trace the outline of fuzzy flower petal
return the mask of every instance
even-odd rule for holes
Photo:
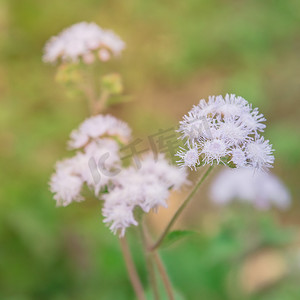
[[[271,167],[274,161],[272,146],[264,138],[259,136],[257,132],[263,132],[266,126],[262,123],[267,120],[257,109],[252,107],[243,97],[227,94],[224,98],[221,96],[210,96],[208,101],[202,100],[185,115],[180,123],[178,131],[181,133],[181,139],[185,139],[186,148],[180,148],[176,155],[180,157],[178,164],[181,166],[186,166],[196,169],[199,165],[224,163],[236,168],[249,167],[261,170],[265,170]]]
[[[75,201],[76,202],[82,201],[84,199],[80,196],[80,192],[83,184],[83,180],[78,176],[74,172],[72,159],[67,159],[56,164],[56,172],[52,176],[49,183],[51,192],[55,193],[54,194],[54,198],[57,202],[57,206],[66,206]]]
[[[115,177],[113,182],[114,186],[110,189],[108,193],[103,195],[104,203],[104,208],[103,213],[106,218],[105,221],[112,224],[111,230],[115,233],[120,229],[122,236],[125,232],[126,228],[132,224],[135,225],[131,217],[135,208],[138,207],[147,213],[151,210],[157,211],[159,207],[167,207],[167,202],[171,190],[178,189],[184,184],[188,183],[186,171],[170,165],[162,154],[156,159],[150,155],[146,155],[142,160],[140,170],[132,167],[123,170]],[[121,218],[119,215],[119,209],[122,209]],[[116,206],[117,213],[114,211]],[[125,222],[122,220],[124,215]]]
[[[112,55],[119,56],[122,51],[125,47],[125,43],[113,32],[110,30],[104,30],[94,23],[81,22],[73,25],[70,27],[64,30],[56,36],[52,37],[46,44],[44,50],[43,61],[53,63],[59,60],[70,62],[77,62],[82,58],[84,62],[88,64],[94,62],[95,58],[94,52],[98,50],[100,60],[104,61],[109,60]]]
[[[124,122],[110,115],[98,115],[87,119],[82,123],[81,123],[78,129],[72,131],[70,138],[69,145],[70,149],[77,149],[83,147],[91,140],[96,139],[100,137],[105,137],[109,136],[118,138],[123,142],[128,142],[131,136],[131,130],[128,125]]]
[[[133,212],[131,208],[127,206],[122,204],[117,204],[119,205],[104,205],[102,212],[104,218],[103,222],[108,224],[110,228],[111,231],[115,234],[119,233],[119,236],[122,237],[125,235],[126,228],[132,225],[137,226],[138,224],[136,220],[134,219]]]
[[[215,203],[225,205],[232,201],[237,200],[244,202],[253,204],[257,209],[268,209],[273,205],[281,209],[285,209],[289,207],[291,200],[289,192],[284,185],[276,176],[269,173],[262,172],[247,168],[233,170],[229,169],[222,170],[215,179],[211,186],[210,193],[212,199]]]
[[[247,144],[246,149],[246,151],[247,157],[249,161],[249,165],[261,171],[263,171],[267,169],[272,167],[272,165],[274,162],[274,158],[272,146],[269,142],[269,140],[264,140],[264,137],[260,137],[258,135],[255,140]]]

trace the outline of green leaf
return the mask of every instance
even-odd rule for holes
[[[175,230],[171,232],[166,236],[164,243],[163,241],[162,247],[167,247],[176,242],[186,237],[197,233],[198,232],[187,230]]]

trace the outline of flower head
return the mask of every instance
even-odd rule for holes
[[[110,115],[99,115],[88,118],[80,124],[79,128],[71,132],[69,144],[70,149],[77,149],[85,146],[89,141],[94,140],[101,137],[114,137],[118,138],[121,142],[128,142],[131,136],[131,130],[128,125],[124,122]]]
[[[46,44],[44,52],[43,61],[52,63],[59,60],[70,62],[77,62],[81,59],[88,64],[94,62],[95,58],[98,56],[100,60],[105,61],[109,60],[113,54],[113,56],[118,56],[125,47],[125,43],[111,30],[104,30],[94,23],[81,22],[73,25],[70,27],[64,30],[56,36],[52,37]]]
[[[123,135],[123,137],[129,137],[130,129],[127,125],[121,121],[110,116],[102,116],[100,115],[87,120],[80,126],[78,130],[74,131],[71,135],[73,139],[70,144],[75,148],[83,147],[72,157],[64,160],[56,165],[56,171],[52,176],[50,182],[50,190],[55,194],[54,198],[57,202],[57,204],[65,206],[74,201],[82,201],[83,199],[80,195],[81,190],[84,184],[85,184],[98,195],[100,191],[113,183],[114,179],[120,170],[121,162],[119,151],[120,147],[117,141],[109,136],[115,137]]]
[[[269,140],[264,140],[264,137],[256,136],[255,140],[248,143],[246,147],[246,154],[249,161],[249,165],[260,170],[264,170],[268,168],[271,168],[273,163],[274,163],[274,156],[273,154],[274,150],[272,149],[272,145],[270,145]]]
[[[229,153],[230,153],[231,158],[230,162],[232,162],[237,168],[244,167],[245,167],[247,163],[247,159],[246,154],[244,149],[240,147],[234,147],[232,148],[231,148]]]
[[[132,225],[137,226],[138,224],[136,220],[134,218],[132,209],[126,205],[122,204],[114,205],[110,205],[106,203],[105,204],[102,210],[102,215],[103,213],[104,218],[103,222],[108,224],[110,228],[111,231],[116,235],[119,231],[119,236],[122,237],[124,236],[126,228]]]
[[[227,142],[230,145],[241,145],[245,143],[251,139],[250,137],[252,133],[252,130],[245,124],[237,118],[233,117],[225,117],[223,122],[219,122],[217,129],[218,137],[223,140]]]
[[[106,217],[105,221],[111,225],[110,229],[116,234],[115,225],[116,220],[115,215],[114,206],[119,207],[119,206],[126,207],[126,210],[133,212],[136,207],[140,207],[143,211],[147,213],[151,210],[157,211],[160,206],[167,207],[167,202],[171,189],[179,189],[183,184],[187,183],[187,173],[183,170],[169,164],[163,155],[159,155],[158,159],[156,160],[149,155],[146,155],[141,162],[141,168],[139,169],[132,167],[122,170],[114,179],[113,186],[108,193],[103,195],[104,203],[104,209],[103,213]],[[117,222],[121,234],[124,234],[127,227],[136,223],[130,222]],[[114,215],[110,216],[110,211]]]
[[[254,171],[248,168],[243,168],[234,170],[230,169],[222,170],[218,176],[215,179],[210,188],[210,194],[213,201],[218,204],[227,204],[234,200],[238,200],[250,203],[260,209],[267,209],[274,205],[283,210],[289,206],[291,201],[289,192],[280,180],[276,176],[269,173]]]
[[[50,189],[54,194],[54,198],[57,202],[57,206],[68,206],[71,202],[76,201],[78,202],[83,200],[80,193],[83,183],[82,179],[74,173],[73,164],[73,159],[67,159],[56,164],[56,172],[51,177],[49,185],[50,185]]]
[[[225,157],[228,153],[228,145],[225,140],[219,139],[214,139],[210,140],[207,140],[201,143],[202,145],[202,149],[201,154],[203,154],[203,160],[204,164],[211,164],[211,165],[216,162],[218,165],[220,162],[222,157]]]
[[[177,161],[179,165],[183,167],[187,167],[196,169],[197,165],[200,163],[199,160],[199,154],[198,147],[197,145],[193,146],[193,147],[188,144],[188,148],[187,150],[184,148],[180,147],[181,149],[181,150],[177,152],[176,157],[177,155],[180,159],[181,160]]]
[[[148,154],[143,157],[141,166],[140,173],[145,175],[149,173],[153,175],[159,179],[157,180],[164,182],[168,189],[172,188],[172,189],[176,190],[180,189],[183,185],[188,184],[187,177],[187,173],[185,168],[178,168],[177,166],[171,165],[165,157],[164,154],[160,154],[155,158],[150,154]]]
[[[246,114],[250,113],[251,108],[248,102],[243,98],[239,96],[235,96],[234,94],[229,95],[227,93],[224,99],[222,96],[217,96],[218,101],[219,99],[219,104],[216,110],[218,114],[224,117],[231,117],[235,116],[240,117],[241,115],[246,113]]]
[[[186,147],[180,149],[176,155],[182,158],[178,161],[181,166],[187,166],[194,169],[199,165],[224,163],[229,164],[234,167],[251,167],[261,170],[265,170],[271,167],[274,161],[272,146],[257,133],[264,130],[265,126],[262,122],[266,120],[262,114],[260,114],[257,108],[253,108],[246,100],[241,97],[227,94],[224,98],[221,96],[210,96],[208,102],[201,100],[197,106],[194,106],[188,114],[183,117],[178,130],[181,134],[181,138],[186,140]]]

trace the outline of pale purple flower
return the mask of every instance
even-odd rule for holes
[[[66,62],[78,62],[81,58],[84,63],[90,64],[94,62],[97,55],[101,61],[108,61],[113,56],[119,56],[125,47],[125,43],[111,30],[104,30],[94,23],[81,22],[73,25],[67,28],[57,35],[51,38],[46,44],[43,57],[44,62],[48,62],[53,63],[59,60]]]
[[[246,100],[241,97],[227,94],[224,98],[221,96],[210,96],[208,102],[201,100],[197,106],[194,106],[188,114],[183,117],[178,130],[181,134],[181,138],[185,140],[186,148],[180,148],[176,155],[180,157],[179,165],[189,167],[195,170],[199,165],[211,164],[231,164],[231,167],[251,167],[261,170],[265,170],[273,166],[274,159],[272,145],[262,137],[257,132],[265,130],[265,124],[261,123],[266,120],[262,114],[260,114],[257,108],[253,108]]]
[[[78,129],[72,131],[70,137],[71,138],[68,144],[70,149],[77,149],[85,146],[91,141],[101,137],[113,137],[118,139],[124,143],[128,142],[131,137],[131,130],[128,125],[124,122],[110,115],[98,115],[89,118],[79,125]]]
[[[250,142],[246,145],[246,155],[249,162],[248,164],[253,167],[262,171],[272,167],[272,165],[274,162],[274,158],[272,146],[269,142],[269,140],[264,140],[264,137],[256,136],[255,140]]]
[[[171,190],[179,189],[183,185],[188,183],[186,171],[178,168],[169,164],[163,155],[159,155],[156,161],[151,155],[145,155],[141,162],[141,168],[139,169],[132,167],[123,170],[114,178],[113,185],[106,194],[103,194],[104,204],[103,214],[106,216],[105,222],[111,224],[110,229],[115,233],[116,233],[114,224],[118,224],[117,229],[123,235],[127,227],[132,224],[135,225],[130,217],[129,218],[130,222],[120,222],[117,214],[116,218],[114,207],[122,207],[124,214],[126,210],[130,216],[129,211],[133,212],[136,207],[140,207],[146,214],[151,210],[157,211],[159,207],[168,207],[167,202]],[[110,211],[114,215],[110,216]]]
[[[281,209],[285,209],[289,207],[291,200],[289,192],[282,182],[273,174],[258,171],[248,168],[242,168],[240,169],[225,169],[220,172],[214,180],[210,189],[210,195],[213,202],[224,205],[236,200],[243,202],[252,204],[259,209],[268,209],[273,205]]]
[[[52,176],[50,182],[50,190],[55,194],[54,198],[57,202],[57,204],[65,206],[75,201],[82,201],[83,199],[80,195],[81,190],[84,184],[85,184],[98,195],[101,189],[110,185],[121,168],[121,160],[119,154],[119,144],[113,139],[104,138],[94,140],[87,145],[82,151],[78,151],[74,156],[57,163],[56,167],[56,171]]]
[[[111,205],[105,203],[103,208],[102,211],[104,218],[103,222],[108,224],[109,227],[111,231],[115,234],[119,233],[119,236],[122,237],[125,235],[126,228],[132,225],[137,226],[138,224],[136,220],[134,219],[133,212],[131,208],[123,204]]]
[[[196,170],[197,165],[201,164],[200,163],[199,158],[200,153],[199,155],[198,147],[197,145],[191,146],[188,143],[188,149],[187,149],[180,147],[181,150],[178,151],[176,155],[177,156],[181,159],[177,161],[177,162],[179,166],[184,167],[194,168]]]
[[[83,199],[80,194],[83,183],[82,179],[74,172],[73,165],[73,159],[66,159],[56,164],[56,171],[51,177],[49,185],[50,185],[50,189],[54,194],[54,198],[57,202],[57,206],[66,206],[75,201],[76,202],[82,201]]]

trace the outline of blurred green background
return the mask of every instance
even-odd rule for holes
[[[292,193],[293,203],[289,211],[282,213],[275,211],[263,214],[236,208],[221,211],[211,208],[204,192],[195,199],[192,209],[200,214],[187,212],[180,224],[185,228],[193,228],[200,233],[161,252],[176,290],[187,299],[223,300],[246,299],[281,300],[300,299],[299,274],[300,262],[290,264],[294,254],[300,251],[297,240],[300,216],[299,196],[300,138],[300,2],[296,0],[237,1],[231,0],[140,1],[136,0],[117,1],[111,0],[44,1],[40,0],[0,0],[0,126],[0,161],[0,299],[18,300],[37,299],[63,300],[68,299],[134,299],[116,237],[102,224],[100,203],[90,200],[64,208],[57,208],[48,187],[48,181],[56,161],[67,156],[66,143],[69,133],[89,114],[83,96],[68,96],[64,88],[54,81],[55,67],[43,64],[41,60],[43,46],[48,38],[74,23],[82,21],[94,21],[102,27],[113,29],[128,44],[121,59],[111,64],[110,68],[122,74],[126,94],[132,101],[113,107],[110,112],[122,118],[132,126],[136,136],[144,139],[159,128],[168,128],[176,125],[183,115],[201,98],[228,92],[240,95],[259,108],[268,120],[266,135],[274,145],[276,159],[274,173],[280,176]],[[146,285],[144,261],[133,233],[129,232],[139,270]],[[264,282],[266,270],[279,275]],[[291,264],[295,269],[292,275],[285,275]],[[258,236],[260,244],[253,242]],[[245,217],[249,215],[253,216],[250,221]]]

